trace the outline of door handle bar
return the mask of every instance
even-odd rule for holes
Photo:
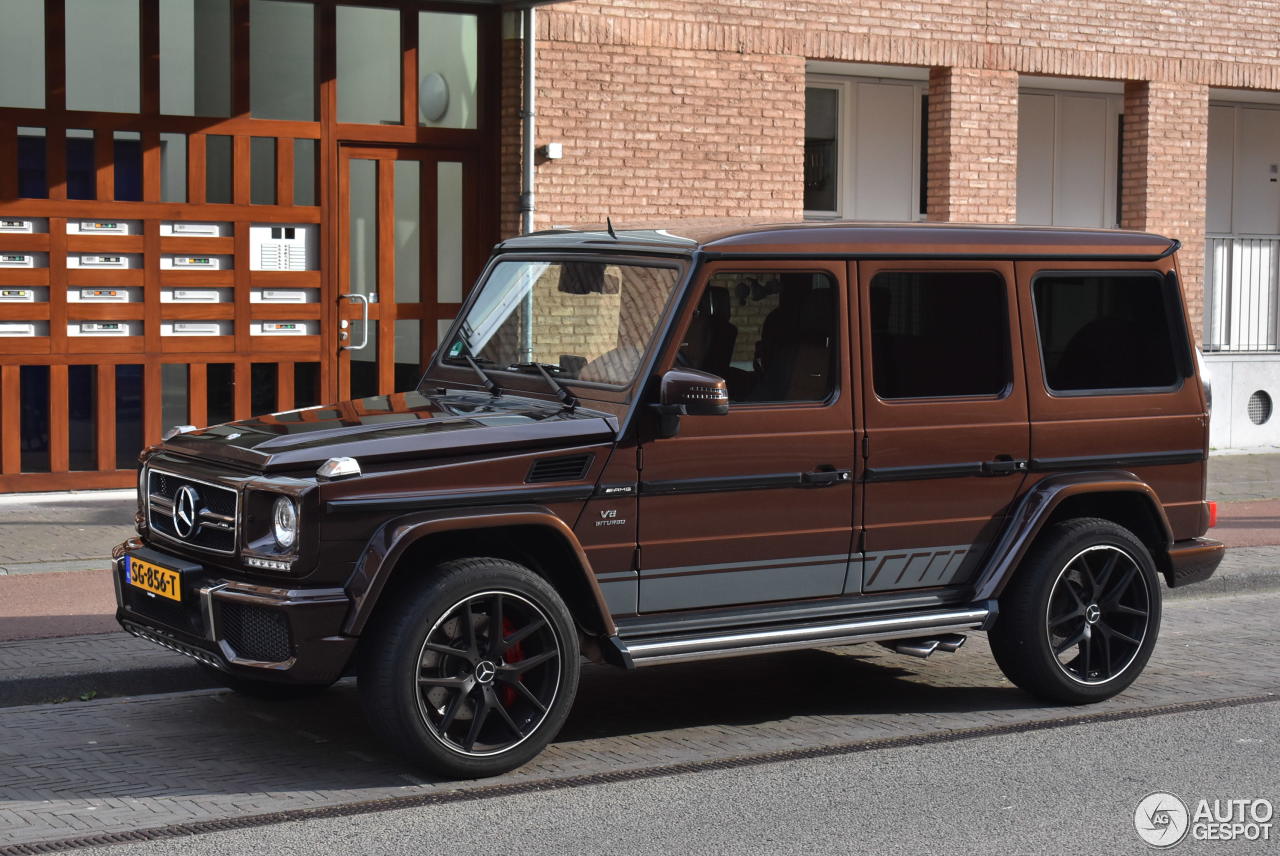
[[[356,351],[364,349],[368,345],[369,300],[366,295],[357,293],[342,294],[339,299],[346,299],[352,301],[359,301],[362,305],[362,339],[359,345],[351,344],[346,344],[341,346],[342,350]]]
[[[848,470],[836,470],[832,469],[801,473],[801,483],[806,486],[813,486],[817,487],[833,485],[849,481],[852,473]]]
[[[999,456],[995,460],[983,462],[981,466],[981,474],[985,476],[996,476],[1009,475],[1028,471],[1028,461],[1020,459],[1014,459],[1010,456]]]

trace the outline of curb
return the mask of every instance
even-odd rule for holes
[[[50,562],[24,563],[11,563],[0,566],[0,576],[70,572],[93,571],[106,570],[110,568],[112,562],[109,558],[105,560],[101,556],[92,558]]]
[[[0,708],[30,705],[73,703],[95,699],[179,692],[222,687],[215,679],[185,659],[173,666],[155,667],[117,672],[97,673],[77,673],[6,681],[4,699],[0,704]]]

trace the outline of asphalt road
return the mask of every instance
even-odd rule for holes
[[[1279,802],[1280,702],[1240,707],[779,763],[303,822],[91,850],[101,856],[159,856],[180,851],[186,856],[222,856],[233,853],[278,854],[546,854],[880,854],[938,856],[945,854],[1134,854],[1147,850],[1135,831],[1133,817],[1138,801],[1153,791],[1171,792],[1189,803],[1199,799],[1264,798]],[[1170,853],[1275,853],[1277,843],[1187,841]]]

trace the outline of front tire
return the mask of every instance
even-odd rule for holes
[[[988,637],[995,659],[1006,676],[1020,688],[1049,701],[1082,705],[1110,698],[1128,687],[1144,669],[1157,639],[1161,615],[1161,594],[1155,565],[1146,547],[1128,530],[1104,519],[1082,518],[1057,524],[1040,538],[999,600],[1000,614]]]
[[[519,564],[494,557],[445,561],[378,617],[378,626],[362,641],[358,678],[361,700],[371,725],[389,745],[435,773],[450,777],[481,778],[508,772],[532,759],[555,737],[566,719],[575,696],[580,670],[576,625],[561,598],[545,580]]]

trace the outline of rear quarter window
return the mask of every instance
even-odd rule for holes
[[[1164,277],[1155,273],[1071,273],[1040,274],[1032,284],[1041,357],[1047,386],[1054,393],[1111,392],[1169,390],[1181,384],[1173,327],[1174,312],[1180,312],[1175,289],[1168,288]]]

